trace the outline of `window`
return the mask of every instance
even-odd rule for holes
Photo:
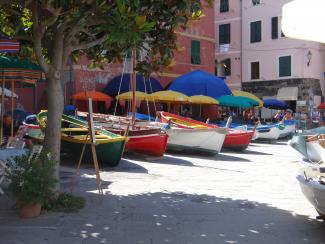
[[[255,22],[251,22],[250,25],[250,42],[253,43],[257,42],[261,42],[261,21],[257,21]]]
[[[258,79],[260,78],[260,75],[259,62],[251,62],[251,80]]]
[[[255,5],[253,6],[258,5],[260,4],[260,0],[252,0],[252,5]]]
[[[192,40],[191,43],[191,64],[201,64],[200,55],[200,41],[194,40]]]
[[[272,17],[271,23],[272,22],[271,26],[272,30],[271,31],[272,39],[278,39],[278,17]]]
[[[291,56],[282,56],[284,57],[279,57],[279,77],[282,77],[291,76]]]
[[[220,12],[228,12],[229,10],[229,4],[228,0],[220,0]]]
[[[219,44],[230,44],[230,24],[221,24],[223,25],[219,25]]]

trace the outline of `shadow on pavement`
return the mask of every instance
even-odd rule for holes
[[[162,164],[174,165],[187,166],[191,166],[189,167],[195,166],[191,162],[184,159],[176,158],[177,157],[172,157],[172,155],[166,155],[165,153],[163,157],[158,157],[142,156],[144,155],[134,153],[130,154],[128,152],[128,154],[124,156],[128,158],[128,159],[139,160],[143,161],[148,162],[151,164],[153,163]]]
[[[182,192],[161,192],[122,196],[109,194],[109,186],[105,196],[97,195],[95,179],[91,178],[92,182],[82,180],[77,189],[78,193],[85,196],[87,200],[87,206],[78,213],[71,214],[61,213],[50,213],[35,219],[22,220],[17,217],[14,211],[7,213],[5,217],[0,217],[0,234],[2,243],[22,243],[121,243],[125,244],[142,243],[146,244],[159,243],[174,243],[181,244],[196,243],[200,244],[231,243],[308,243],[319,244],[325,241],[325,225],[312,219],[264,204],[252,201],[218,197],[202,194],[189,194]],[[4,204],[0,204],[1,212],[5,211]],[[4,197],[0,195],[0,203],[4,203]]]
[[[259,155],[272,155],[274,154],[268,153],[266,153],[257,151],[247,150],[247,149],[242,152],[242,153],[246,154]]]

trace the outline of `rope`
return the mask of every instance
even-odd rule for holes
[[[126,59],[127,55],[125,55],[125,60],[124,58],[122,73],[120,82],[119,86],[118,95],[120,95],[121,86],[124,73],[125,69]],[[117,100],[115,104],[114,113],[114,117],[116,114],[117,107],[118,101],[119,99],[117,97]]]

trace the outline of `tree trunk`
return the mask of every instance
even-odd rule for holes
[[[47,124],[45,132],[45,140],[44,144],[45,150],[51,152],[54,159],[57,163],[55,169],[55,177],[57,180],[57,184],[55,188],[57,192],[60,190],[59,176],[60,158],[61,134],[61,119],[64,107],[64,99],[63,88],[60,79],[60,74],[59,76],[60,70],[55,72],[49,72],[47,79],[48,79],[48,82],[46,90],[47,92],[48,112],[47,119]]]

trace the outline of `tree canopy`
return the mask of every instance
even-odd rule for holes
[[[99,63],[106,60],[121,59],[130,48],[142,49],[146,54],[138,65],[138,69],[145,74],[158,69],[162,65],[170,64],[174,50],[177,46],[175,30],[179,28],[185,28],[189,21],[201,18],[201,0],[75,0],[12,0],[14,1],[4,0],[0,4],[0,31],[5,34],[18,40],[23,44],[22,55],[31,57],[33,54],[45,72],[50,72],[51,68],[57,69],[66,63],[71,54],[75,60],[79,55],[87,55],[89,59]]]

